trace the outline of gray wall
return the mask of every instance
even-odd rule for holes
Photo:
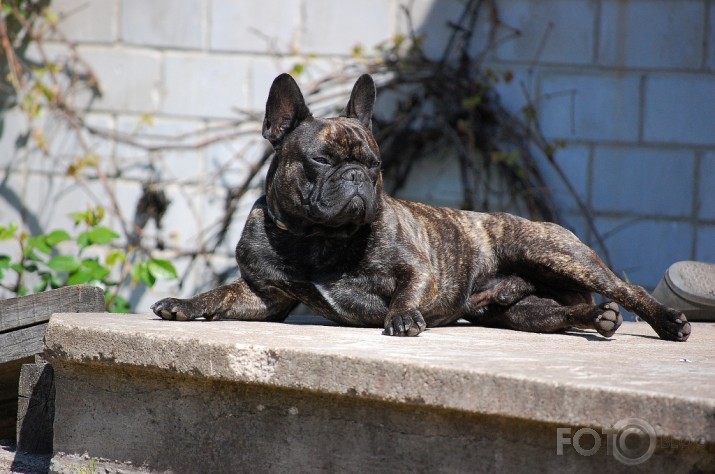
[[[526,105],[521,83],[537,104],[545,135],[567,142],[556,157],[591,210],[617,272],[634,282],[653,287],[670,263],[684,259],[715,260],[715,2],[711,0],[497,0],[503,22],[522,31],[521,37],[506,41],[486,58],[490,68],[514,71],[516,80],[499,86],[503,101],[514,111]],[[216,0],[54,0],[54,9],[67,13],[60,27],[100,77],[104,95],[98,101],[80,93],[75,103],[89,106],[88,122],[101,128],[137,136],[147,133],[172,136],[209,129],[236,117],[235,108],[261,110],[273,77],[301,62],[309,65],[301,80],[306,83],[326,72],[340,70],[356,43],[370,48],[407,29],[399,5],[411,3],[414,22],[427,37],[426,52],[438,57],[446,37],[445,20],[455,20],[462,7],[457,0],[364,0],[282,0],[244,1]],[[124,220],[131,220],[143,181],[154,172],[174,183],[166,189],[172,203],[165,219],[164,234],[171,246],[195,250],[220,220],[227,186],[240,182],[262,146],[258,132],[198,149],[155,152],[86,135],[109,174],[120,168],[121,176],[111,182]],[[45,117],[45,130],[52,152],[49,158],[35,149],[16,149],[15,140],[29,125],[18,111],[5,111],[0,139],[0,222],[19,220],[21,207],[32,232],[71,226],[66,214],[101,200],[111,207],[104,185],[96,179],[78,181],[66,176],[67,165],[78,158],[76,142],[59,119]],[[188,294],[205,284],[208,268],[228,268],[247,208],[259,191],[245,198],[228,241],[213,258],[194,264],[181,292]],[[590,230],[553,170],[545,163],[544,170],[566,224],[584,240],[594,244]],[[135,290],[138,311],[144,311],[156,298],[179,292],[175,284],[161,284],[151,291]],[[434,179],[458,191],[456,164],[428,165]],[[432,194],[422,186],[412,186],[404,194],[427,200]],[[50,55],[68,54],[58,43],[45,47]],[[188,258],[175,260],[181,270],[188,270]],[[484,43],[484,36],[476,35],[474,50]],[[254,152],[235,157],[247,147]]]

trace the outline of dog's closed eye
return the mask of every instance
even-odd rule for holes
[[[330,162],[327,158],[320,156],[316,156],[318,157],[311,157],[311,160],[322,165],[326,165],[330,164]]]

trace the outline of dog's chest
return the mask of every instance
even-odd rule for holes
[[[289,278],[280,282],[273,282],[285,292],[303,303],[318,314],[342,324],[363,326],[381,325],[387,313],[391,295],[394,290],[395,282],[383,276],[372,275],[368,277],[363,275],[337,274],[324,273],[311,279]]]

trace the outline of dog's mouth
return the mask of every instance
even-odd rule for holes
[[[357,224],[359,225],[372,223],[376,217],[376,206],[373,198],[357,192],[349,197],[342,196],[338,200],[331,196],[327,199],[312,200],[305,206],[306,216],[311,222],[325,226],[332,227],[340,227],[349,224]]]
[[[341,227],[347,225],[360,225],[372,223],[376,219],[377,213],[377,201],[374,183],[362,169],[356,166],[346,168],[334,173],[322,182],[315,186],[304,203],[304,210],[307,218],[317,224],[330,227]]]

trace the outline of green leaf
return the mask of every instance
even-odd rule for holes
[[[76,241],[81,250],[87,247],[92,244],[91,243],[89,237],[89,232],[83,232],[77,237]]]
[[[101,264],[98,259],[94,258],[90,258],[82,260],[80,269],[76,273],[82,272],[87,273],[91,276],[90,280],[101,281],[110,274],[110,269]]]
[[[91,229],[88,233],[88,237],[91,242],[95,244],[105,244],[117,238],[119,238],[119,234],[106,227],[101,226]]]
[[[52,275],[50,280],[50,284],[51,288],[56,289],[65,286],[65,284],[64,280],[57,275]]]
[[[15,237],[15,234],[18,228],[17,224],[11,222],[7,227],[4,226],[0,226],[0,240],[8,240]]]
[[[67,281],[67,286],[82,284],[90,282],[94,279],[92,273],[86,270],[79,270],[71,275]]]
[[[148,271],[147,267],[144,267],[142,272],[141,275],[141,280],[146,286],[150,288],[153,287],[156,281],[156,278]]]
[[[75,271],[81,266],[81,262],[77,258],[72,256],[67,256],[59,255],[52,258],[47,264],[48,267],[56,271],[70,273]]]
[[[48,285],[48,280],[44,280],[44,278],[40,283],[33,288],[33,292],[35,293],[44,292]]]
[[[11,258],[6,255],[0,255],[0,280],[1,280],[6,277],[5,276],[5,270],[9,269],[10,267],[10,259]]]
[[[100,206],[94,209],[90,209],[85,212],[75,212],[68,214],[74,221],[76,226],[81,223],[85,223],[89,226],[96,226],[103,219],[104,215],[104,209]]]
[[[88,220],[89,211],[87,212],[73,212],[68,215],[74,220],[75,224],[75,225],[79,224]]]
[[[26,260],[35,261],[43,261],[34,251],[34,249],[25,249],[25,258]]]
[[[105,215],[104,207],[98,206],[89,212],[90,216],[88,223],[90,226],[95,226],[99,224],[103,219]]]
[[[111,267],[120,261],[126,261],[126,255],[123,251],[116,249],[112,249],[114,250],[109,251],[106,257],[105,261],[107,265]]]
[[[38,236],[34,236],[29,238],[27,247],[26,248],[26,254],[31,252],[34,248],[35,249],[49,256],[52,252],[52,248],[47,244],[45,235],[40,235]]]
[[[301,74],[305,71],[305,64],[299,63],[295,63],[297,64],[294,64],[292,69],[291,71],[291,75],[295,77],[299,76]]]
[[[148,266],[148,262],[142,262],[132,267],[132,276],[134,281],[140,281],[144,283],[147,287],[152,287],[156,281],[156,277],[153,276],[149,270]]]
[[[172,263],[166,260],[156,259],[152,259],[147,262],[147,266],[149,271],[155,278],[165,280],[172,280],[177,278],[177,273],[175,268]]]
[[[110,270],[104,267],[98,267],[92,274],[94,279],[98,281],[104,281],[105,278],[109,276],[110,272]]]
[[[64,241],[71,240],[69,233],[63,230],[54,230],[49,234],[45,237],[45,241],[50,247],[54,247],[58,244]]]
[[[96,258],[86,258],[81,261],[81,267],[89,271],[92,271],[101,265]]]

